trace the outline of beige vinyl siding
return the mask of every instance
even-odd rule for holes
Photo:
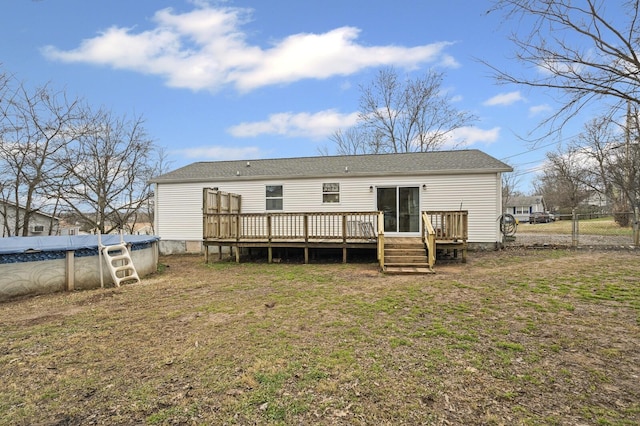
[[[476,174],[471,175],[447,176],[432,177],[427,184],[427,191],[422,191],[421,210],[469,210],[469,242],[494,242],[500,240],[499,229],[497,220],[500,213],[499,202],[497,198],[496,181],[496,174]]]
[[[296,179],[285,181],[275,180],[239,182],[230,184],[226,183],[202,185],[207,187],[216,186],[222,191],[238,193],[242,195],[242,212],[249,213],[265,213],[265,185],[283,185],[283,212],[352,211],[369,211],[375,209],[375,193],[369,192],[369,181],[363,178],[341,179],[329,178],[327,179]],[[322,203],[322,183],[340,183],[340,203]]]
[[[469,211],[469,242],[494,242],[500,240],[497,219],[500,213],[499,181],[496,173],[483,174],[401,177],[339,177],[304,179],[168,184],[158,184],[157,197],[157,231],[161,238],[167,240],[202,240],[202,187],[217,187],[222,191],[241,194],[241,212],[246,213],[265,213],[265,185],[283,185],[283,212],[354,211],[376,211],[376,188],[384,186],[411,186],[419,188],[421,210],[457,210],[461,208]],[[340,183],[340,203],[322,203],[322,183]],[[421,187],[427,184],[426,191]],[[370,192],[370,185],[375,188]]]
[[[202,240],[202,203],[203,197],[202,192],[203,184],[157,184],[156,207],[156,231],[162,240]]]

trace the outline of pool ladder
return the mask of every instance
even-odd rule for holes
[[[100,242],[100,248],[103,256],[104,256],[112,278],[116,287],[120,287],[121,282],[130,281],[141,282],[132,260],[128,247],[121,234],[121,240],[119,244],[107,246],[103,246]]]

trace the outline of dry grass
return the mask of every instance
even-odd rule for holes
[[[378,273],[374,264],[324,265],[218,263],[206,267],[199,257],[172,257],[161,259],[167,270],[138,284],[120,288],[43,296],[0,304],[0,424],[30,425],[199,424],[582,424],[640,424],[640,261],[635,252],[519,251],[470,254],[468,265],[439,265],[435,275],[416,277],[387,277]]]
[[[610,217],[595,219],[580,219],[579,224],[579,230],[580,234],[592,235],[615,236],[631,236],[633,232],[632,227],[621,227]],[[560,220],[549,223],[539,223],[534,224],[526,223],[522,223],[518,226],[517,233],[523,233],[546,234],[559,234],[572,235],[572,220],[568,220]]]

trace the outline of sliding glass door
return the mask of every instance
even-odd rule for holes
[[[418,187],[379,187],[377,190],[377,209],[384,212],[384,231],[391,233],[418,233],[420,230],[420,213],[419,192]]]

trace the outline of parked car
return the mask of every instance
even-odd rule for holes
[[[552,217],[551,216],[548,212],[535,212],[530,214],[529,219],[529,223],[533,224],[538,223],[548,223],[553,221]]]

